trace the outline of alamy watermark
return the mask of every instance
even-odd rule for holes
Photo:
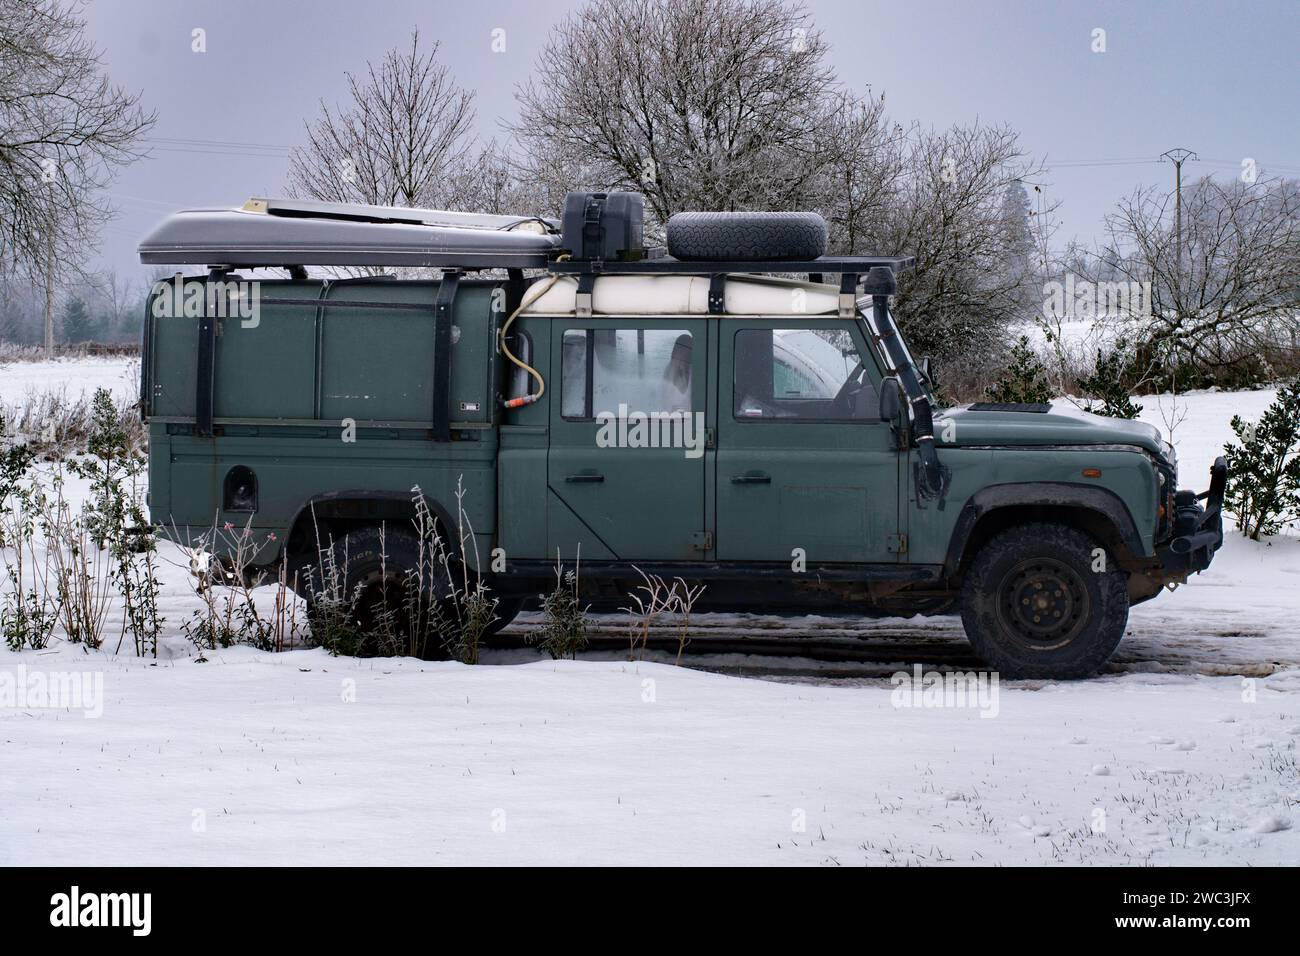
[[[627,403],[620,403],[617,413],[605,411],[597,414],[595,419],[600,426],[595,437],[597,446],[603,448],[683,448],[687,459],[699,459],[704,453],[706,437],[703,412],[670,411],[648,412],[630,411]]]
[[[41,709],[81,710],[86,719],[100,718],[103,712],[103,672],[73,672],[30,670],[23,663],[14,670],[0,670],[0,709],[32,710]]]
[[[186,279],[178,273],[173,279],[157,281],[153,287],[152,315],[156,318],[197,318],[205,315],[239,319],[243,328],[256,328],[260,323],[260,280]]]
[[[74,884],[67,893],[55,893],[50,899],[51,911],[49,921],[53,928],[97,928],[110,927],[129,928],[135,937],[150,936],[151,930],[152,893],[147,892],[84,892]]]
[[[891,694],[891,704],[897,709],[914,708],[978,708],[981,718],[995,718],[1000,711],[999,696],[999,676],[997,672],[962,672],[940,673],[936,671],[925,673],[921,665],[915,664],[912,672],[900,671],[892,674],[889,682],[895,686]]]
[[[1055,280],[1044,283],[1043,313],[1049,319],[1089,319],[1116,316],[1151,318],[1151,282],[1101,281],[1077,280],[1074,274],[1067,274],[1063,283]]]

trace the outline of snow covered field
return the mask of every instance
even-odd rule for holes
[[[107,388],[118,400],[132,400],[139,393],[139,359],[127,357],[101,358],[58,359],[48,362],[22,362],[0,363],[0,406],[12,406],[22,401],[30,393],[52,392],[65,394],[71,401],[83,395],[88,399],[97,388]]]
[[[84,694],[77,706],[47,707],[33,695],[0,705],[0,864],[264,863],[945,864],[1300,864],[1300,537],[1293,533],[1260,545],[1232,535],[1209,572],[1133,611],[1128,634],[1106,676],[1077,683],[1003,682],[973,706],[903,707],[889,674],[908,670],[908,646],[964,669],[970,653],[955,619],[858,620],[702,615],[686,668],[660,653],[633,664],[614,648],[557,664],[519,648],[487,652],[484,665],[334,658],[313,649],[268,655],[245,648],[214,652],[201,664],[177,627],[196,605],[174,547],[163,545],[162,609],[170,632],[154,661],[56,643],[44,652],[0,650],[0,692],[66,675]],[[1144,420],[1174,429],[1184,486],[1202,488],[1233,413],[1256,419],[1274,395],[1263,391],[1166,399],[1142,399]],[[94,361],[0,365],[0,404],[19,401],[27,387],[132,387],[130,362]],[[708,653],[708,642],[774,635],[868,649],[904,647],[895,663],[887,650],[863,663],[824,663],[804,657]],[[600,630],[617,634],[620,622],[604,619]]]

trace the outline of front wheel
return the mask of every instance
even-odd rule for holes
[[[1007,678],[1073,679],[1093,675],[1110,657],[1123,635],[1129,609],[1127,575],[1115,565],[1112,555],[1099,541],[1079,529],[1055,523],[1033,523],[1012,528],[991,538],[977,554],[965,578],[962,593],[962,618],[966,634],[978,656]]]

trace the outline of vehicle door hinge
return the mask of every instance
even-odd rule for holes
[[[713,549],[713,536],[711,531],[693,532],[691,536],[692,549],[696,550],[707,551]]]
[[[887,549],[888,553],[901,554],[906,553],[908,549],[907,538],[906,534],[889,534],[887,537]]]
[[[705,438],[704,447],[707,449],[714,449],[717,447],[716,442],[716,432],[714,426],[705,426]]]

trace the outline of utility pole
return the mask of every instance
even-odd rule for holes
[[[1160,156],[1162,160],[1167,159],[1174,163],[1175,169],[1175,190],[1176,196],[1175,219],[1175,253],[1173,302],[1179,323],[1181,324],[1181,306],[1182,298],[1181,277],[1183,250],[1181,223],[1181,172],[1182,164],[1189,159],[1200,158],[1193,151],[1179,147],[1167,151]]]
[[[53,359],[54,339],[54,315],[55,281],[55,243],[52,229],[47,240],[47,260],[45,279],[44,348],[46,360]]]
[[[1181,215],[1181,172],[1182,164],[1189,159],[1195,160],[1200,157],[1193,151],[1179,147],[1167,151],[1160,156],[1162,160],[1167,159],[1174,163],[1175,170],[1176,214],[1175,230],[1176,250],[1176,265],[1177,273],[1181,274],[1182,248]]]

